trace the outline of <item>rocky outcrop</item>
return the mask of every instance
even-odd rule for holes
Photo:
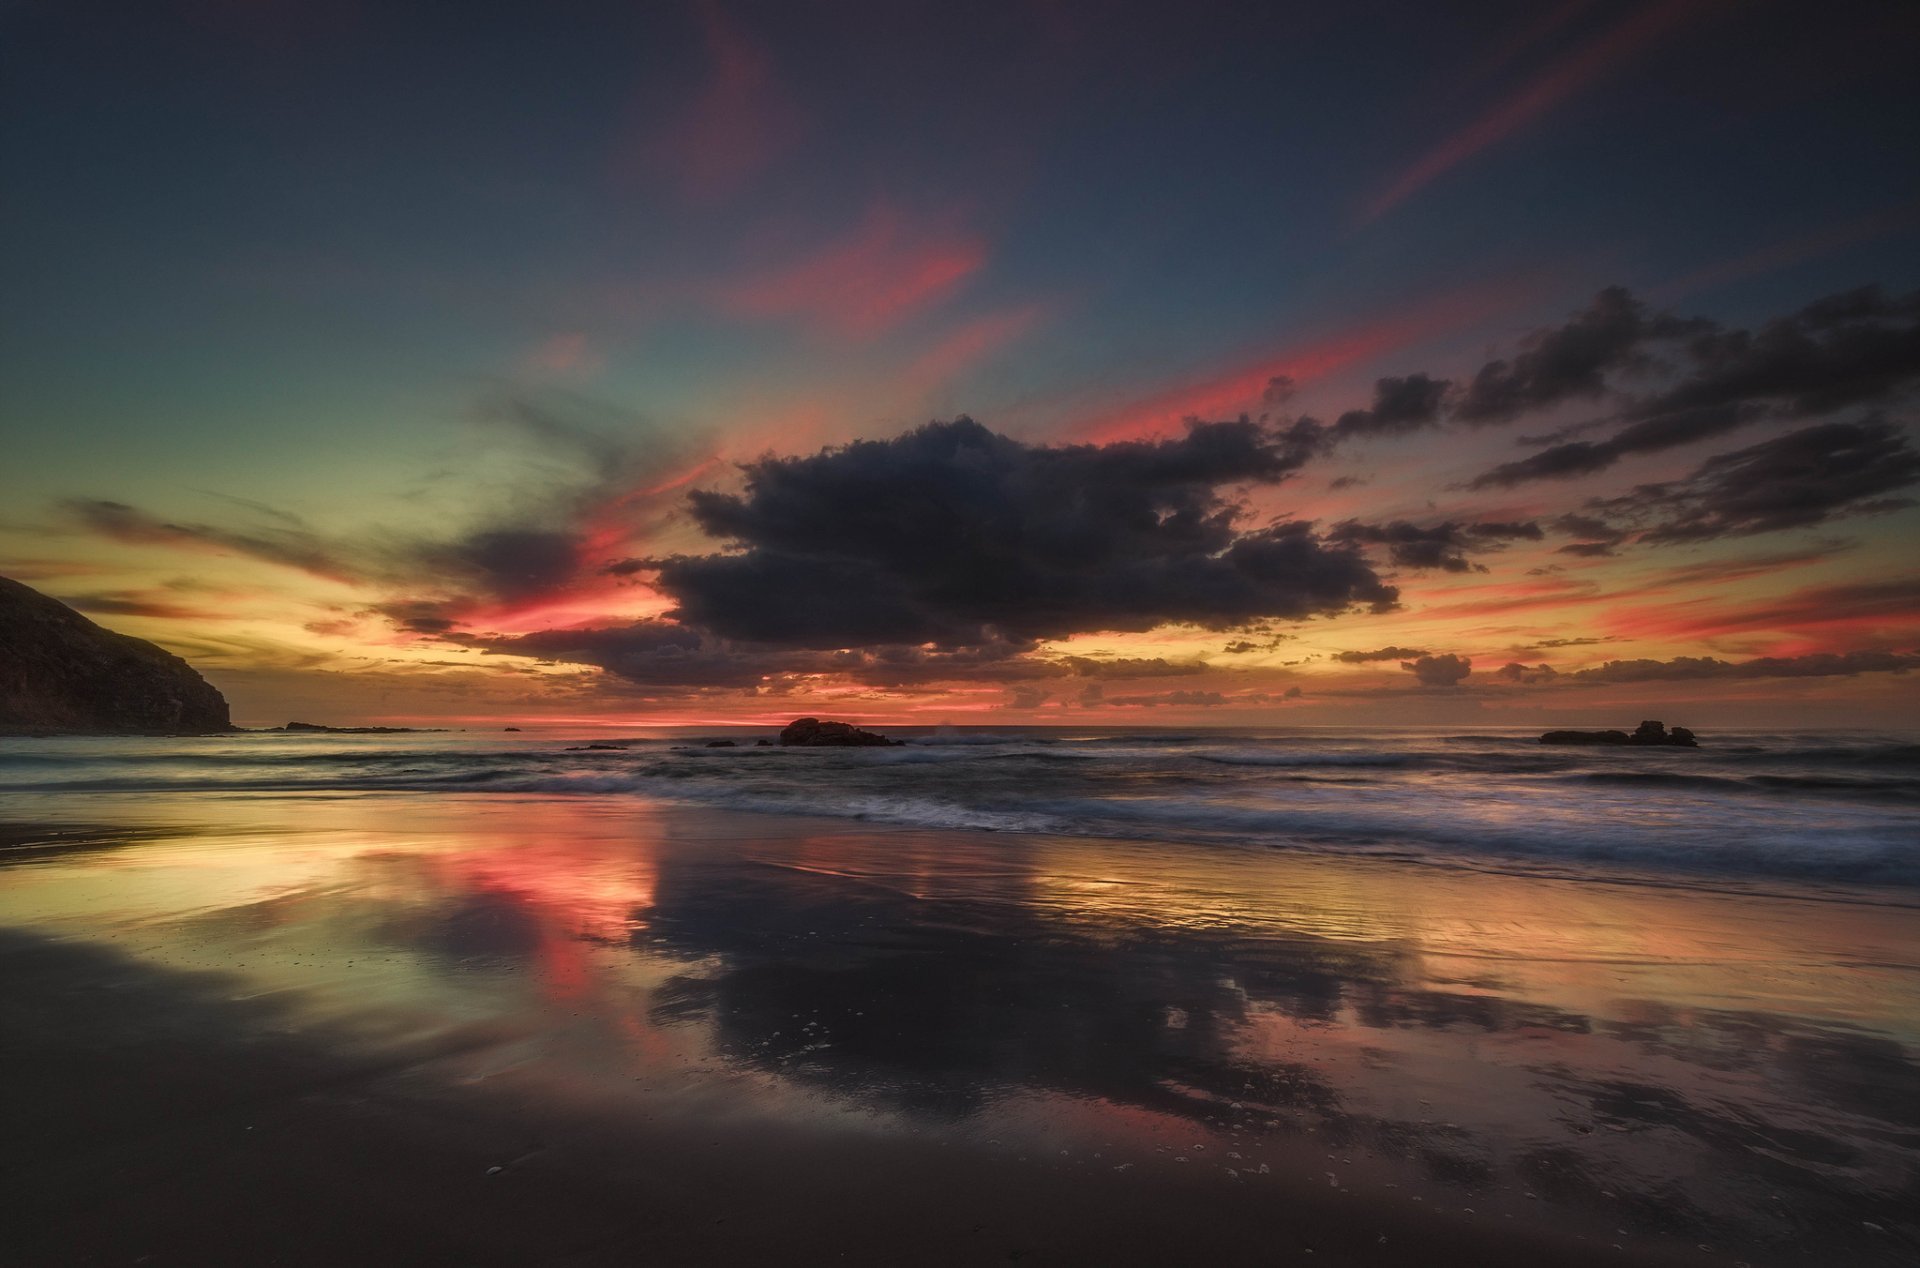
[[[870,747],[897,746],[902,743],[839,721],[823,721],[811,717],[796,719],[781,731],[778,742],[783,746],[828,747]]]
[[[1665,746],[1698,747],[1698,742],[1693,732],[1683,727],[1676,727],[1669,731],[1660,720],[1642,721],[1633,733],[1616,730],[1585,731],[1569,730],[1549,731],[1540,737],[1541,742],[1547,744],[1576,745]]]
[[[185,661],[150,642],[106,630],[64,604],[15,581],[0,576],[0,733],[199,734],[230,731],[229,709],[224,697]]]
[[[267,730],[292,733],[363,735],[368,734],[380,735],[391,734],[437,733],[444,728],[425,729],[417,728],[378,726],[342,727],[297,721],[291,721],[278,728],[269,728]],[[511,731],[518,728],[505,728]]]

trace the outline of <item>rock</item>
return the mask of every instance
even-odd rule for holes
[[[185,661],[150,642],[106,630],[68,606],[15,581],[0,576],[0,732],[126,734],[202,734],[231,731],[229,708],[223,696]]]
[[[823,722],[816,718],[808,717],[795,720],[781,731],[778,742],[783,746],[832,747],[864,747],[897,746],[901,743],[843,722],[833,721]]]
[[[328,734],[375,734],[379,735],[390,734],[437,733],[444,729],[428,729],[378,726],[356,727],[340,727],[294,721],[272,730],[289,733]]]
[[[773,742],[765,738],[756,739],[755,747],[773,747]]]
[[[518,732],[522,730],[522,728],[515,726],[508,726],[503,728],[503,732]]]
[[[1662,722],[1653,719],[1641,722],[1632,734],[1617,730],[1583,731],[1567,730],[1546,732],[1539,739],[1546,744],[1580,745],[1667,746],[1698,747],[1698,741],[1693,732],[1683,727],[1675,727],[1669,732]]]
[[[718,740],[712,740],[705,743],[704,747],[711,749],[720,748],[732,748],[738,746],[736,741],[729,739],[722,739]]]

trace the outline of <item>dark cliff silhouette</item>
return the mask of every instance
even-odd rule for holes
[[[231,730],[227,700],[185,661],[149,642],[106,630],[73,609],[18,582],[0,576],[0,733],[200,734]]]

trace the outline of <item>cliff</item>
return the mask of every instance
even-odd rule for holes
[[[223,696],[181,659],[151,643],[104,629],[69,607],[22,584],[0,576],[0,733],[204,733],[230,730],[228,705]]]

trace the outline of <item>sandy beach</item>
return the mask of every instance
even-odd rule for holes
[[[82,798],[91,820],[12,825],[0,877],[10,1264],[900,1263],[1487,1263],[1896,1264],[1910,1259],[1920,1072],[1915,1060],[1917,924],[1898,894],[1792,896],[1526,876],[1462,867],[865,824],[563,797]]]

